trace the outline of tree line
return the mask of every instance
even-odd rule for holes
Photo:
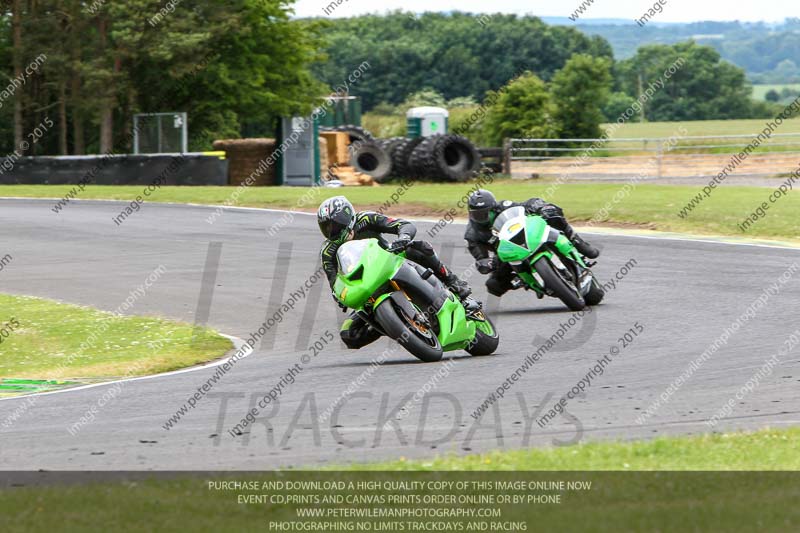
[[[24,155],[129,152],[133,115],[138,112],[185,111],[189,114],[191,147],[207,149],[214,138],[239,136],[243,132],[263,133],[274,116],[309,111],[316,99],[327,91],[324,85],[311,74],[309,64],[320,59],[322,23],[293,21],[287,4],[277,0],[184,0],[166,4],[157,0],[11,0],[5,4],[0,32],[0,64],[8,80],[21,80],[13,95],[0,107],[0,148],[6,153],[22,151]],[[25,148],[24,135],[47,117],[54,122],[51,130],[37,143]],[[35,71],[26,72],[36,57],[47,57]]]
[[[188,113],[190,149],[209,149],[214,138],[271,135],[276,117],[307,113],[366,60],[370,67],[350,90],[363,98],[364,110],[394,110],[439,98],[446,105],[469,110],[503,87],[522,71],[530,73],[522,81],[534,89],[533,96],[508,90],[491,105],[517,103],[516,113],[529,117],[548,135],[572,134],[581,129],[566,124],[594,125],[627,108],[676,56],[686,56],[687,64],[641,112],[640,120],[675,120],[761,116],[770,112],[769,103],[753,104],[744,71],[728,63],[712,48],[689,42],[672,46],[644,46],[631,58],[615,62],[610,44],[600,36],[589,36],[573,28],[546,25],[537,17],[496,14],[479,16],[462,13],[415,15],[399,12],[331,20],[292,18],[291,4],[281,0],[183,0],[179,3],[153,0],[8,0],[0,17],[0,66],[8,82],[0,85],[0,151],[22,155],[120,153],[131,151],[132,116],[136,113],[183,111]],[[491,137],[507,130],[500,119],[486,121]],[[44,132],[31,143],[24,141],[33,130]],[[543,112],[545,121],[532,115]],[[548,96],[535,95],[539,88]]]

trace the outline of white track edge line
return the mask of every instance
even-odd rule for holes
[[[664,232],[672,234],[664,235],[639,235],[627,233],[616,233],[612,231],[593,232],[588,230],[581,233],[592,235],[660,240],[665,240],[689,242],[697,242],[709,244],[744,246],[788,250],[800,250],[800,245],[795,246],[790,243],[780,244],[771,244],[759,242],[740,242],[727,240],[730,236],[719,235],[719,239],[696,237],[688,234],[685,236],[677,235],[672,232]],[[316,216],[313,212],[298,211],[279,209],[253,207],[231,206],[189,203],[161,202],[153,202],[153,205],[199,207],[213,209],[244,211],[256,211],[278,213],[290,213],[295,215]],[[46,201],[58,200],[62,198],[0,197],[0,200],[23,200]],[[87,203],[96,202],[104,202],[131,203],[125,200],[99,199],[83,199],[74,201]],[[442,220],[416,217],[403,217],[408,220],[436,224]],[[450,224],[467,225],[464,220],[453,220]]]
[[[162,373],[90,384],[51,391],[36,393],[4,398],[0,398],[0,402],[17,400],[18,401],[33,397],[40,397],[50,395],[75,392],[88,389],[112,385],[119,383],[124,383],[171,376],[181,374],[217,367],[229,361],[232,355],[228,355],[211,362],[196,366]],[[218,333],[222,336],[232,341],[234,345],[232,352],[233,354],[237,353],[240,349],[245,348],[244,354],[237,361],[245,358],[254,352],[254,348],[250,347],[243,339],[222,333]]]

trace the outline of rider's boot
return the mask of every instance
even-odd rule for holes
[[[459,277],[442,265],[436,273],[437,278],[443,282],[448,288],[458,295],[462,301],[466,300],[470,295],[472,291],[467,282],[463,281]]]
[[[578,235],[570,225],[566,234],[569,239],[580,253],[589,259],[596,259],[600,254],[599,250],[587,242],[579,235]]]
[[[589,259],[596,259],[600,255],[600,251],[596,248],[581,238],[579,235],[575,234],[571,240],[579,252],[583,255]]]

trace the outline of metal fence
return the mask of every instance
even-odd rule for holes
[[[133,142],[134,154],[188,153],[188,133],[187,114],[183,112],[170,112],[168,113],[141,113],[133,116],[133,131],[134,135]]]
[[[797,169],[800,162],[800,133],[772,135],[749,155],[743,152],[759,135],[684,136],[663,138],[571,139],[510,139],[506,144],[506,169],[513,176],[519,178],[544,177],[566,179],[612,180],[637,177],[641,179],[685,178],[707,178],[715,176],[735,162],[735,168],[729,171],[729,176],[746,177],[771,177],[789,174]]]

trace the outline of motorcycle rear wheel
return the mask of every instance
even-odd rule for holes
[[[477,325],[475,337],[465,349],[471,356],[485,356],[492,355],[496,350],[499,344],[499,336],[496,328],[490,319],[484,315],[485,322]]]
[[[419,322],[412,317],[407,317],[403,310],[394,304],[391,299],[387,299],[374,310],[376,320],[388,336],[397,342],[413,355],[424,362],[436,362],[442,359],[443,350],[437,336],[431,328]]]

